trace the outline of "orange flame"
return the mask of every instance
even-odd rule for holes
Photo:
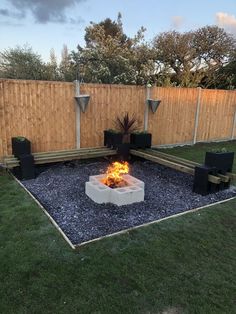
[[[129,167],[128,162],[121,162],[123,163],[117,162],[113,162],[108,168],[106,172],[106,176],[103,180],[102,178],[102,183],[112,188],[125,186],[126,184],[126,183],[123,179],[123,175],[128,173],[129,171]]]

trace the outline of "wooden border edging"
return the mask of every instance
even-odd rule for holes
[[[103,147],[105,148],[87,149],[81,149],[69,151],[60,151],[45,153],[34,153],[32,154],[34,158],[34,162],[36,165],[41,164],[45,164],[50,163],[67,161],[83,159],[96,158],[115,155],[118,153],[114,150],[113,150]],[[6,167],[10,169],[19,166],[19,159],[13,156],[9,157],[4,157],[3,162],[6,166]]]
[[[192,175],[194,175],[195,171],[194,168],[181,164],[176,161],[171,160],[171,161],[157,156],[157,155],[152,154],[143,152],[138,150],[135,150],[131,149],[130,152],[130,154],[155,162],[159,164],[173,169],[179,171]],[[221,182],[221,178],[210,174],[208,176],[208,181],[214,183],[214,184],[218,184]]]
[[[190,168],[195,169],[196,166],[201,166],[201,164],[188,160],[178,157],[174,155],[167,154],[159,151],[158,150],[146,149],[147,153],[149,153],[155,156],[177,163]],[[230,178],[234,178],[235,175],[232,173],[227,172],[226,175],[223,175],[219,173],[218,172],[215,176],[220,178],[222,182],[229,182]],[[145,153],[145,151],[144,150],[140,150],[140,151]]]
[[[231,198],[220,201],[193,209],[187,210],[183,212],[179,213],[166,217],[153,221],[136,226],[129,228],[116,232],[103,236],[77,244],[74,245],[69,239],[63,231],[56,222],[46,210],[43,206],[26,187],[10,172],[8,171],[10,174],[14,179],[32,198],[42,210],[51,222],[61,234],[64,239],[69,245],[73,250],[77,250],[81,247],[91,243],[99,241],[104,239],[123,234],[130,232],[130,231],[145,227],[162,222],[163,221],[181,216],[187,214],[191,213],[196,212],[202,209],[227,202],[236,199],[236,196]]]
[[[103,236],[84,242],[80,243],[82,244],[75,245],[75,249],[79,249],[80,247],[88,244],[94,242],[107,238],[123,234],[130,232],[130,231],[145,227],[147,227],[151,225],[156,224],[169,219],[176,218],[183,215],[199,211],[199,210],[216,205],[227,202],[231,200],[236,199],[236,197],[231,197],[231,198],[220,201],[210,204],[206,205],[193,209],[192,209],[179,213],[153,221],[140,225],[122,230],[114,233]]]

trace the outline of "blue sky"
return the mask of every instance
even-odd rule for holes
[[[32,47],[34,51],[42,55],[43,59],[47,62],[50,51],[53,47],[59,60],[60,54],[63,44],[67,45],[69,50],[76,49],[77,44],[83,45],[84,30],[90,21],[97,22],[109,17],[113,20],[117,18],[117,13],[121,11],[124,30],[130,36],[134,35],[141,26],[147,28],[146,37],[149,41],[160,32],[167,31],[173,29],[181,31],[186,31],[206,25],[217,24],[236,35],[236,0],[200,0],[196,1],[184,0],[171,0],[159,1],[151,0],[147,1],[135,0],[0,0],[0,51],[6,48],[27,44]]]

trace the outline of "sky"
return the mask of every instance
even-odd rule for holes
[[[22,46],[26,44],[32,47],[34,51],[41,55],[44,61],[48,61],[51,48],[55,50],[56,55],[59,61],[63,45],[66,44],[69,50],[76,50],[77,44],[84,45],[84,33],[85,28],[92,21],[96,23],[101,21],[108,17],[113,20],[117,19],[118,12],[122,13],[122,17],[124,32],[129,36],[134,36],[138,30],[143,25],[146,29],[146,40],[152,40],[154,36],[161,32],[172,30],[176,30],[182,32],[192,30],[207,25],[217,25],[224,28],[236,36],[236,0],[200,0],[196,1],[186,0],[150,0],[146,1],[142,0],[0,0],[0,51],[9,48],[13,48],[18,45]]]

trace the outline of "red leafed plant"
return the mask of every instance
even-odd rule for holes
[[[125,115],[121,117],[117,117],[116,125],[119,130],[123,133],[125,134],[129,134],[135,131],[139,128],[138,123],[138,122],[135,116],[133,115],[132,114],[131,118],[127,112]]]
[[[129,142],[129,137],[131,133],[139,129],[139,125],[138,121],[135,116],[136,115],[132,115],[131,118],[128,113],[125,113],[125,115],[120,117],[118,116],[115,123],[118,130],[122,132],[124,135],[123,142]]]

